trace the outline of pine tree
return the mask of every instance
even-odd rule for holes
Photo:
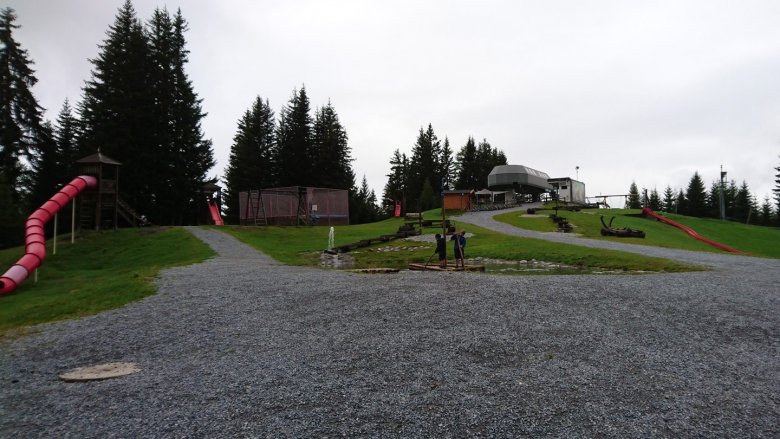
[[[409,189],[412,197],[415,201],[413,206],[419,205],[420,198],[426,181],[431,188],[435,187],[438,188],[440,184],[440,177],[439,173],[440,167],[439,160],[441,152],[441,144],[434,132],[431,124],[429,124],[427,130],[420,129],[417,141],[412,150],[412,155],[410,162]]]
[[[82,103],[79,107],[82,133],[79,148],[81,152],[90,153],[100,151],[122,163],[123,169],[120,188],[123,197],[139,212],[159,221],[154,214],[156,188],[169,168],[178,164],[168,162],[169,157],[160,154],[159,139],[156,134],[159,123],[156,118],[159,112],[155,107],[151,73],[153,69],[148,42],[131,2],[127,0],[119,10],[114,22],[109,28],[106,39],[100,47],[101,51],[95,59],[90,60],[93,65],[92,77],[86,82]]]
[[[667,186],[664,192],[663,199],[663,210],[666,212],[673,212],[674,210],[675,197],[674,192],[670,186]]]
[[[0,206],[4,206],[0,210],[0,249],[16,246],[24,243],[24,215],[22,211],[14,200],[14,194],[4,175],[2,170],[0,170]]]
[[[42,134],[38,132],[41,128],[41,116],[42,110],[31,91],[37,80],[31,67],[33,63],[28,54],[13,37],[13,31],[20,27],[15,24],[16,16],[12,8],[5,8],[0,11],[0,172],[4,175],[6,188],[11,193],[10,198],[16,206],[23,203],[30,190],[28,172],[22,159],[33,159],[35,142]]]
[[[735,180],[732,179],[729,183],[724,190],[724,196],[725,214],[727,219],[733,219],[735,214],[737,193],[738,193],[738,187]]]
[[[341,124],[337,114],[330,102],[325,106],[316,111],[313,127],[313,134],[312,143],[315,154],[312,161],[317,186],[330,188],[349,189],[355,185],[355,176],[352,166],[351,150],[348,144],[348,137],[346,131]]]
[[[300,91],[294,90],[291,98],[280,114],[276,135],[277,145],[277,155],[276,160],[278,176],[278,182],[280,186],[316,186],[317,178],[311,164],[311,158],[317,155],[312,146],[312,120],[310,114],[310,105],[304,86]]]
[[[654,211],[659,211],[662,209],[662,205],[660,197],[658,191],[654,188],[650,193],[648,205],[649,208]]]
[[[777,173],[775,176],[775,186],[773,189],[775,200],[775,208],[777,224],[780,226],[780,165],[779,167],[774,168]]]
[[[458,174],[456,188],[461,189],[480,189],[484,186],[484,182],[480,179],[477,160],[477,154],[476,143],[470,135],[466,143],[457,154],[456,159],[456,166]]]
[[[445,190],[452,188],[455,186],[456,179],[455,164],[452,150],[448,138],[445,136],[444,142],[441,151],[439,160],[440,168],[439,174],[441,179],[445,182]]]
[[[201,121],[205,115],[202,111],[201,103],[185,70],[189,52],[186,48],[186,41],[184,34],[189,28],[180,10],[171,18],[167,11],[157,8],[148,26],[148,35],[153,66],[151,73],[158,126],[155,133],[159,156],[168,158],[167,167],[160,183],[155,189],[159,202],[156,210],[163,223],[174,224],[185,224],[197,219],[203,201],[197,196],[207,177],[207,172],[215,165],[211,141],[204,139],[201,127]]]
[[[354,188],[350,191],[350,224],[356,224],[367,223],[376,221],[379,217],[379,211],[376,202],[376,197],[374,191],[369,189],[366,177],[364,174],[360,189]]]
[[[76,160],[82,157],[77,150],[77,145],[78,121],[74,118],[70,104],[68,99],[66,99],[58,115],[54,129],[54,136],[57,146],[60,168],[63,181],[68,181],[77,176],[77,171]]]
[[[711,185],[711,187],[707,197],[707,206],[708,216],[715,218],[720,218],[720,181],[714,180]]]
[[[685,212],[688,215],[698,217],[706,216],[707,210],[707,195],[704,183],[697,171],[696,171],[690,181],[686,193],[687,208]]]
[[[753,222],[757,220],[757,204],[745,180],[738,189],[735,200],[735,206],[733,220],[740,222],[747,222],[748,218],[752,218]]]
[[[640,195],[636,183],[632,181],[629,191],[627,203],[627,209],[640,209],[642,206]]]
[[[65,182],[63,181],[64,177],[61,166],[61,160],[51,124],[48,121],[43,123],[37,131],[37,138],[35,144],[35,153],[31,168],[32,190],[30,196],[30,202],[32,206],[40,206],[52,196]]]
[[[250,109],[246,110],[242,118],[238,123],[238,128],[233,140],[228,165],[225,172],[225,192],[226,220],[231,223],[237,223],[239,218],[239,193],[243,191],[266,188],[277,187],[274,158],[275,150],[274,114],[267,100],[265,102],[258,96]]]
[[[425,180],[423,184],[423,188],[420,194],[418,202],[420,212],[423,211],[435,208],[437,205],[437,198],[431,185],[429,180]]]
[[[678,190],[677,198],[675,204],[675,213],[684,214],[687,210],[687,200],[684,193],[682,189]]]
[[[382,207],[384,212],[389,215],[393,213],[396,201],[401,202],[402,206],[402,211],[406,209],[406,196],[407,184],[406,180],[408,176],[408,160],[405,154],[401,154],[396,148],[390,161],[390,173],[386,175],[388,179],[383,192],[382,201]]]
[[[768,226],[772,225],[772,206],[768,196],[764,198],[764,201],[761,206],[759,225]]]

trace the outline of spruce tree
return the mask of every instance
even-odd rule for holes
[[[123,197],[138,211],[157,221],[161,219],[154,214],[156,187],[168,170],[178,164],[169,162],[169,157],[160,153],[159,138],[155,134],[160,123],[155,119],[159,113],[155,105],[151,75],[152,65],[148,41],[131,2],[127,0],[119,10],[114,22],[109,28],[106,39],[100,47],[101,51],[95,59],[90,60],[93,65],[92,76],[86,83],[80,113],[82,132],[79,149],[88,154],[100,151],[122,163],[120,190]]]
[[[277,183],[275,172],[275,135],[274,114],[267,100],[265,102],[258,96],[249,110],[248,108],[238,123],[238,128],[233,140],[228,165],[225,172],[225,194],[226,220],[231,223],[237,223],[239,218],[239,193],[243,191],[276,187]]]
[[[662,209],[662,205],[660,197],[658,191],[654,188],[650,193],[648,205],[649,208],[654,211],[659,211]]]
[[[707,211],[707,195],[704,183],[697,171],[696,171],[690,181],[686,192],[687,208],[685,212],[688,215],[698,217],[702,217],[706,215]]]
[[[63,180],[69,181],[77,176],[77,169],[76,160],[82,157],[77,149],[78,121],[73,117],[72,109],[67,98],[64,102],[56,121],[54,129],[54,136],[57,146],[60,167]]]
[[[202,110],[201,103],[185,70],[189,52],[186,48],[186,41],[184,34],[189,28],[179,9],[173,18],[167,11],[157,8],[149,24],[147,30],[153,67],[151,73],[158,127],[154,133],[159,156],[168,158],[167,166],[155,189],[159,202],[156,210],[163,224],[185,224],[197,220],[198,212],[203,209],[203,201],[198,195],[207,178],[207,172],[215,165],[211,141],[204,138],[201,127],[201,121],[205,115]]]
[[[675,197],[674,192],[670,186],[666,186],[668,187],[664,190],[663,199],[663,210],[666,212],[673,212],[674,210]]]
[[[724,190],[724,195],[725,215],[727,219],[733,219],[735,214],[737,194],[739,190],[735,180],[731,179],[729,183]]]
[[[405,154],[400,153],[399,149],[395,149],[390,160],[390,173],[385,176],[389,178],[383,190],[382,199],[382,209],[387,215],[393,214],[396,202],[400,202],[402,207],[402,214],[406,207],[406,181],[408,174],[408,160]]]
[[[0,170],[0,206],[4,206],[0,210],[0,249],[7,248],[20,245],[24,243],[24,221],[25,217],[24,213],[14,199],[14,195],[10,186],[4,175],[2,170]]]
[[[775,176],[775,186],[773,189],[775,200],[775,209],[776,215],[777,225],[780,226],[780,166],[774,168],[777,173]]]
[[[431,188],[440,186],[440,177],[439,173],[440,167],[439,161],[441,152],[441,143],[434,131],[430,123],[427,129],[420,128],[417,140],[412,150],[412,156],[410,160],[410,165],[409,188],[412,196],[415,201],[412,205],[417,207],[426,181]]]
[[[40,133],[42,109],[32,93],[32,87],[38,82],[31,67],[33,63],[28,54],[14,38],[13,32],[21,26],[15,25],[16,15],[13,9],[5,8],[0,11],[0,172],[4,177],[5,190],[10,191],[10,198],[15,206],[23,203],[30,190],[28,171],[22,159],[33,159],[35,142],[46,133]]]
[[[636,183],[632,181],[629,191],[627,203],[627,209],[639,209],[642,207],[641,198]]]
[[[473,137],[469,136],[466,143],[457,154],[456,159],[456,166],[458,173],[456,188],[461,189],[475,189],[479,190],[485,186],[485,182],[483,182],[479,176],[479,169],[477,161],[477,148]]]
[[[675,213],[681,214],[685,214],[687,210],[687,200],[684,193],[681,188],[678,192],[677,197],[675,203]]]
[[[312,164],[316,179],[315,185],[321,187],[344,189],[352,188],[355,184],[355,177],[352,167],[351,149],[348,145],[348,137],[346,131],[341,124],[337,114],[331,103],[330,102],[325,106],[316,111],[313,127],[312,139],[313,153]]]
[[[37,131],[37,136],[35,144],[35,153],[31,168],[32,190],[30,196],[30,201],[31,207],[36,207],[41,205],[53,195],[65,182],[62,181],[64,177],[61,166],[61,160],[54,136],[54,129],[48,121],[43,123]]]
[[[735,201],[734,220],[740,222],[747,222],[750,217],[753,222],[757,221],[757,215],[758,211],[757,204],[745,180],[742,184],[738,189]]]
[[[439,173],[440,179],[444,181],[446,186],[445,189],[454,188],[456,180],[455,164],[452,150],[448,138],[445,136],[443,145],[441,149],[439,161],[440,167]]]
[[[369,189],[366,177],[364,174],[360,189],[355,188],[351,191],[350,208],[350,224],[356,224],[367,223],[376,221],[379,217],[379,212],[376,203],[376,197],[374,191]]]
[[[316,172],[312,167],[312,157],[316,157],[317,153],[313,151],[312,142],[312,123],[309,100],[304,86],[300,91],[294,90],[291,98],[286,106],[282,110],[279,117],[279,122],[276,133],[277,149],[276,160],[279,186],[316,186],[317,179]]]
[[[761,205],[759,225],[768,226],[772,225],[772,206],[769,198],[767,195]]]
[[[707,201],[707,215],[713,218],[720,218],[720,180],[714,180],[711,185],[710,191],[708,192]]]

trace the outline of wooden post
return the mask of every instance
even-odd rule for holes
[[[55,213],[54,220],[53,241],[53,249],[52,254],[56,256],[57,244],[57,239],[58,219],[58,213]]]
[[[76,201],[75,196],[72,200],[71,231],[71,243],[72,245],[75,241],[75,219],[76,205]]]

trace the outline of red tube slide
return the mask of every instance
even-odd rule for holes
[[[219,225],[220,226],[224,225],[224,222],[219,211],[219,210],[218,206],[216,202],[209,202],[208,204],[210,213],[215,225]]]
[[[79,176],[74,179],[29,216],[25,225],[25,255],[0,278],[0,294],[7,294],[13,291],[36,269],[41,265],[46,255],[44,225],[53,218],[56,213],[80,193],[88,187],[92,188],[97,185],[97,178],[90,176]]]
[[[655,218],[657,220],[678,228],[684,231],[693,238],[728,252],[740,254],[745,254],[743,252],[700,236],[693,230],[688,227],[671,220],[655,213],[650,208],[642,208],[642,214]]]

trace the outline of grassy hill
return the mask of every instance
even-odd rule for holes
[[[588,209],[578,212],[559,211],[559,216],[565,217],[575,227],[573,232],[589,238],[688,250],[723,253],[723,251],[692,238],[681,230],[653,219],[639,216],[641,210],[613,209]],[[666,217],[695,230],[699,235],[750,254],[754,256],[780,258],[780,229],[738,223],[705,218],[697,218],[663,213]],[[525,212],[511,212],[497,215],[494,219],[522,228],[545,232],[554,232],[557,228],[547,216],[554,212],[550,210],[536,211],[540,217],[525,214]],[[613,227],[619,228],[625,227],[646,231],[646,238],[621,238],[600,236],[602,214],[607,224],[614,215]]]
[[[210,248],[184,229],[178,228],[153,228],[149,229],[122,229],[117,231],[87,232],[80,234],[74,246],[70,244],[69,235],[63,236],[56,255],[51,255],[51,244],[48,249],[48,255],[39,271],[39,280],[36,285],[32,276],[11,294],[0,296],[0,335],[10,329],[45,322],[79,317],[118,307],[150,295],[155,291],[151,281],[162,268],[199,262],[215,254]],[[24,248],[0,249],[0,269],[3,273],[23,255]]]
[[[671,261],[623,252],[600,250],[596,253],[591,249],[540,240],[506,236],[489,230],[467,225],[468,231],[476,235],[468,240],[466,258],[480,257],[513,261],[529,260],[545,261],[575,266],[581,269],[599,269],[629,271],[646,271],[671,272],[697,270],[697,268]],[[229,226],[220,229],[280,261],[287,264],[317,266],[322,251],[327,248],[329,227],[251,227]],[[373,268],[377,267],[406,268],[409,263],[421,263],[429,260],[434,250],[434,243],[405,240],[396,240],[385,243],[380,243],[348,253],[355,258],[355,268]],[[388,219],[377,223],[335,227],[335,246],[342,245],[386,234],[394,233],[403,222],[401,219]],[[439,210],[425,212],[425,218],[440,218]],[[441,229],[429,228],[424,232],[432,235]],[[452,245],[448,244],[448,255],[452,254]],[[381,251],[389,247],[393,251]]]

